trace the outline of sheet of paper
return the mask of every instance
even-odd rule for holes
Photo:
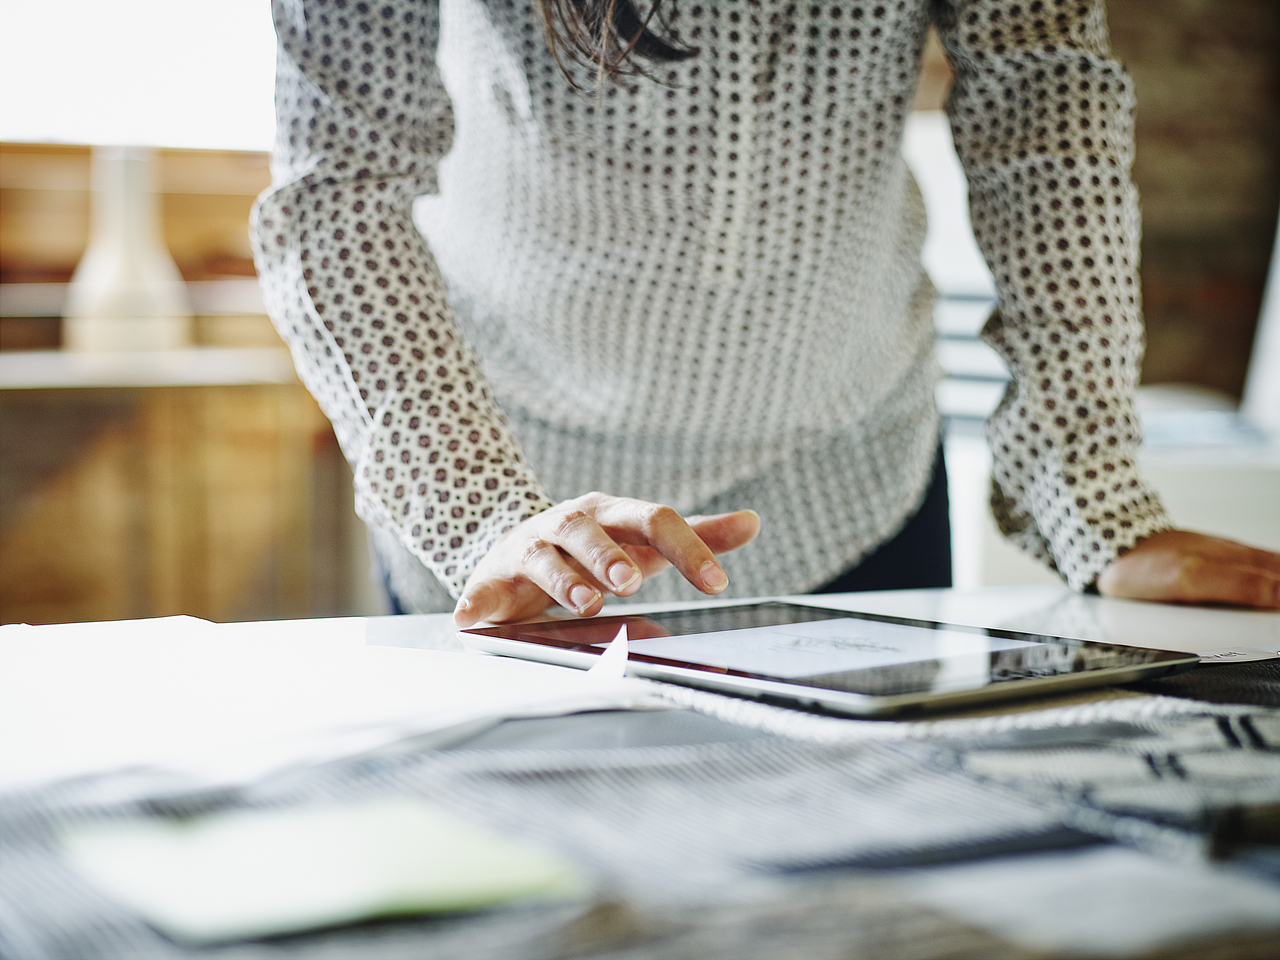
[[[75,825],[62,832],[61,846],[74,867],[105,893],[175,939],[206,942],[284,934],[384,915],[477,909],[519,899],[579,896],[587,889],[587,878],[577,867],[557,855],[465,821],[432,803],[401,798],[348,805],[327,804],[296,809],[240,810],[183,820],[154,818]]]
[[[907,883],[911,897],[1038,952],[1056,956],[1107,957],[1144,956],[1201,938],[1280,928],[1280,886],[1209,862],[1172,862],[1129,848],[1110,846],[1084,850],[1001,859],[922,871]]]
[[[1035,645],[1029,642],[990,637],[958,630],[928,630],[855,618],[839,618],[776,626],[734,630],[721,633],[633,640],[629,643],[629,652],[782,678],[794,678],[933,660],[944,657],[986,657],[990,652]]]
[[[163,771],[193,784],[246,782],[273,770],[358,754],[413,736],[439,745],[507,717],[543,715],[616,707],[661,705],[644,682],[507,658],[365,645],[363,619],[248,624],[214,624],[189,618],[71,626],[0,628],[0,791],[29,788],[62,780],[119,771]]]
[[[619,629],[614,638],[608,645],[596,664],[591,667],[588,672],[603,679],[617,680],[625,676],[629,652],[628,629],[624,623]]]

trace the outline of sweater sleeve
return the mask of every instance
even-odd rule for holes
[[[994,458],[992,504],[998,525],[1011,540],[1053,566],[1077,590],[1091,586],[1104,567],[1143,538],[1170,525],[1158,498],[1140,477],[1135,458],[1141,435],[1133,403],[1144,342],[1137,271],[1140,224],[1136,190],[1131,182],[1133,94],[1130,79],[1110,57],[1103,0],[941,0],[935,17],[956,73],[948,108],[955,144],[969,181],[971,216],[976,239],[996,279],[999,306],[982,335],[1004,358],[1014,379],[987,426]]]
[[[458,332],[435,261],[412,221],[413,200],[436,189],[436,167],[453,138],[452,110],[436,66],[439,4],[425,0],[379,0],[378,4],[323,0],[272,0],[278,47],[273,185],[256,204],[252,226],[256,260],[269,312],[291,349],[300,376],[328,416],[355,475],[356,509],[365,520],[390,531],[457,596],[476,563],[508,528],[551,505],[520,455],[519,446],[484,380],[477,358]]]

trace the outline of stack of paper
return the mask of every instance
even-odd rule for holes
[[[0,629],[0,792],[29,789],[73,778],[125,772],[159,775],[178,785],[245,783],[277,770],[360,754],[411,738],[424,745],[445,745],[504,718],[561,714],[593,709],[662,706],[646,683],[613,673],[581,671],[499,657],[365,645],[363,619],[223,624],[181,617],[153,620],[43,627],[11,626]]]

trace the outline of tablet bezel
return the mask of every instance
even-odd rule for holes
[[[701,629],[676,632],[676,636],[719,632],[743,628],[729,622],[746,611],[764,611],[776,625],[840,618],[850,618],[931,630],[945,630],[1039,644],[1065,644],[1083,654],[1086,661],[1122,660],[1117,665],[1091,666],[1068,673],[995,679],[976,686],[939,691],[919,689],[891,694],[860,693],[805,684],[794,680],[634,654],[628,655],[627,674],[690,686],[799,709],[861,717],[889,717],[969,707],[1023,697],[1042,696],[1156,677],[1192,667],[1200,661],[1194,654],[1019,631],[824,607],[777,600],[767,600],[591,618],[583,620],[552,619],[470,628],[459,631],[459,638],[469,647],[490,653],[580,668],[593,667],[605,649],[597,638],[586,644],[539,634],[558,633],[590,632],[611,638],[624,623],[633,631],[647,623],[667,627],[680,618],[703,621]],[[866,668],[867,675],[891,668]],[[931,659],[914,662],[942,664],[943,660]],[[834,677],[835,673],[814,676]]]

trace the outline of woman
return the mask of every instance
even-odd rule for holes
[[[408,610],[455,608],[456,623],[520,618],[558,602],[584,616],[598,612],[606,594],[627,596],[668,563],[703,594],[746,595],[802,593],[839,579],[910,520],[937,471],[930,285],[919,264],[924,207],[898,152],[928,24],[936,24],[957,73],[948,113],[970,183],[974,230],[998,282],[999,311],[984,333],[1009,364],[1015,380],[991,423],[995,511],[1005,533],[1058,569],[1072,587],[1155,598],[1280,605],[1280,556],[1174,530],[1133,463],[1139,435],[1131,401],[1141,349],[1129,80],[1108,57],[1102,3],[1076,0],[858,0],[814,6],[755,0],[670,4],[640,11],[624,0],[545,0],[537,13],[523,0],[275,0],[279,56],[274,184],[255,212],[256,253],[271,312],[356,471],[357,509],[370,524],[394,592]],[[681,596],[678,579],[665,577],[655,598]]]

